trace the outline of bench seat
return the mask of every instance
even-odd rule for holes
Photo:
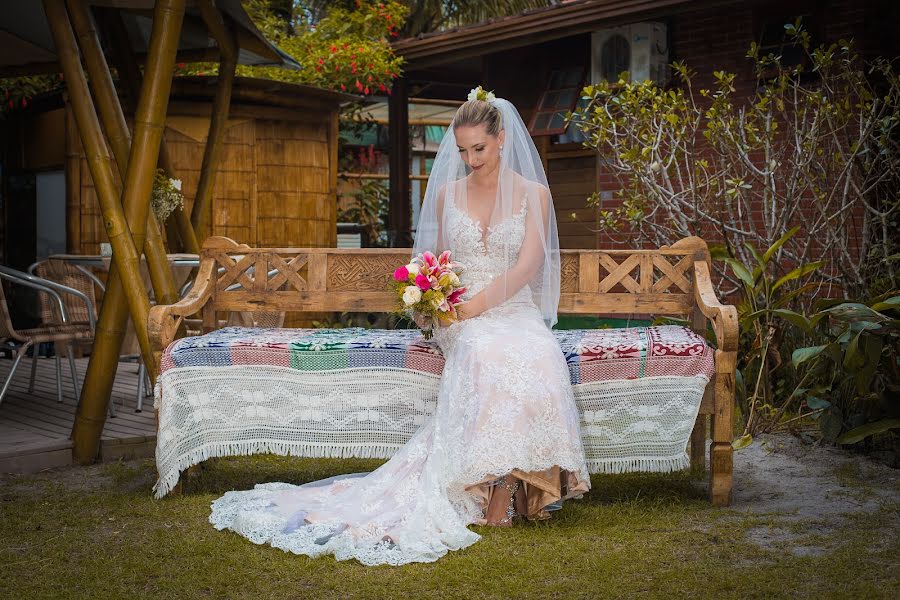
[[[163,352],[156,399],[159,418],[157,461],[160,477],[154,490],[159,498],[175,486],[181,471],[210,457],[268,452],[284,455],[386,458],[403,445],[434,410],[444,358],[436,343],[425,340],[417,330],[317,329],[262,329],[230,327],[175,341]],[[714,371],[714,352],[702,337],[687,328],[671,325],[618,329],[562,330],[554,332],[567,363],[580,415],[587,462],[591,472],[668,471],[689,467],[686,449],[705,388]]]

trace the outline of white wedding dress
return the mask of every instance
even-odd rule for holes
[[[254,542],[313,557],[331,553],[339,560],[354,558],[367,565],[436,561],[447,552],[471,545],[481,537],[467,526],[484,523],[484,512],[497,479],[513,473],[527,490],[528,516],[546,518],[546,507],[588,491],[589,479],[580,437],[579,421],[567,368],[559,347],[525,286],[507,301],[474,318],[438,330],[434,336],[446,357],[436,412],[392,458],[372,473],[337,477],[300,486],[281,483],[260,484],[254,490],[229,492],[213,503],[210,521],[217,529],[230,529]],[[467,267],[461,278],[471,297],[512,265],[489,251],[496,242],[521,249],[525,234],[525,197],[518,213],[486,231],[453,201],[452,194],[446,203],[446,237],[454,259]]]

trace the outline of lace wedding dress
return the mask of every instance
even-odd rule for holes
[[[579,421],[567,368],[559,347],[525,286],[508,300],[478,316],[436,331],[435,337],[446,357],[436,412],[392,458],[372,473],[337,477],[299,486],[281,483],[260,484],[254,490],[229,492],[213,503],[210,521],[217,529],[230,529],[254,542],[313,557],[331,553],[339,560],[354,558],[367,565],[435,561],[447,552],[471,545],[481,537],[466,526],[484,523],[485,510],[498,479],[512,473],[526,490],[528,518],[547,518],[546,507],[588,491],[589,479],[580,438]],[[450,196],[444,204],[447,243],[455,260],[467,266],[462,278],[470,298],[512,265],[490,250],[501,243],[520,249],[525,235],[526,197],[517,213],[485,231]]]

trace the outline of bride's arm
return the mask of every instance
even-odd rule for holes
[[[541,185],[539,195],[539,201],[529,208],[526,218],[526,227],[524,239],[516,263],[508,270],[475,295],[470,300],[459,306],[463,319],[475,317],[507,300],[517,293],[532,280],[546,259],[545,250],[545,241],[548,234],[546,230],[549,217],[547,213],[550,207],[548,190]]]

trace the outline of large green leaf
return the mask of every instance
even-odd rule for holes
[[[834,318],[845,321],[866,319],[877,322],[886,320],[887,317],[867,306],[860,303],[843,303],[828,308],[823,311],[828,313]]]
[[[732,258],[728,258],[723,261],[731,266],[735,274],[746,286],[752,290],[754,286],[754,279],[750,271],[740,262]]]
[[[820,430],[825,440],[831,442],[835,441],[843,427],[840,412],[833,406],[821,413],[818,421]]]
[[[872,305],[871,307],[872,309],[880,312],[881,311],[893,309],[900,309],[900,296],[894,296],[883,301]]]
[[[812,410],[816,410],[825,409],[831,406],[831,404],[828,400],[822,399],[814,396],[810,396],[806,398],[806,403],[808,407]]]
[[[772,305],[773,308],[778,308],[786,306],[795,298],[801,294],[818,289],[823,283],[818,281],[807,283],[779,297]]]
[[[758,277],[765,269],[766,265],[762,257],[759,253],[757,249],[750,242],[745,242],[745,246],[752,255],[756,261],[758,265],[753,268],[753,273],[754,278]]]
[[[851,338],[845,350],[843,364],[844,368],[851,371],[860,367],[865,363],[865,358],[859,349],[860,341],[860,337],[863,332],[861,331]]]
[[[806,317],[794,311],[786,309],[772,309],[770,312],[788,321],[794,325],[802,329],[807,330],[810,328],[810,323]]]
[[[796,268],[786,274],[782,277],[778,279],[772,287],[773,292],[786,283],[804,276],[822,267],[826,263],[823,261],[818,261],[816,262],[807,264]]]
[[[715,260],[724,260],[730,257],[729,251],[725,245],[719,244],[711,245],[710,244],[709,249],[711,258]]]
[[[792,354],[792,363],[795,369],[801,364],[817,356],[829,346],[827,345],[821,345],[812,347],[798,348]]]
[[[799,226],[795,226],[784,234],[784,235],[771,245],[765,252],[762,258],[764,263],[768,263],[772,257],[784,244],[791,237],[801,228]]]
[[[854,444],[870,436],[888,431],[896,428],[900,428],[900,419],[884,419],[879,421],[873,422],[853,429],[839,436],[836,441],[841,444]]]
[[[865,361],[862,367],[856,372],[855,377],[857,392],[861,395],[866,393],[871,387],[872,381],[881,360],[881,354],[883,347],[883,341],[878,335],[867,335],[860,340],[863,347],[863,354]]]
[[[750,446],[753,442],[753,438],[751,434],[746,434],[734,440],[731,445],[734,450],[740,450]]]

